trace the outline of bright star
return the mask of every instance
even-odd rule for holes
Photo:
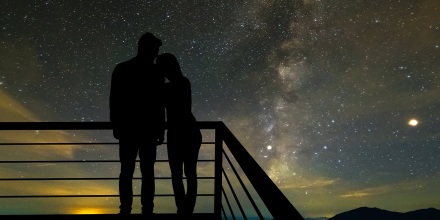
[[[418,124],[418,120],[414,119],[412,119],[407,123],[411,126],[417,126]]]

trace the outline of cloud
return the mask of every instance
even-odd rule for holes
[[[324,188],[330,186],[334,186],[339,181],[336,179],[332,179],[320,177],[314,177],[310,179],[305,177],[300,177],[302,178],[298,178],[293,181],[288,181],[284,183],[278,184],[279,188],[284,190],[285,189],[307,189],[320,188]]]
[[[17,100],[7,93],[4,89],[0,88],[0,100],[2,100],[0,103],[0,121],[3,122],[32,122],[39,121],[38,117],[30,111],[23,105]]]
[[[357,190],[351,190],[341,194],[339,196],[343,198],[350,198],[365,197],[372,196],[381,195],[393,192],[397,192],[401,193],[404,191],[409,191],[418,189],[423,185],[425,185],[418,181],[410,181],[406,182],[399,182],[401,183],[383,185],[375,187],[370,187]]]
[[[390,192],[392,189],[392,187],[388,185],[386,186],[382,186],[378,187],[368,188],[363,189],[354,191],[350,191],[344,194],[343,194],[339,196],[343,198],[358,197],[362,197],[376,195],[384,194]]]

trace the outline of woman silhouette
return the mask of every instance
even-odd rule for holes
[[[197,191],[197,163],[199,151],[202,140],[202,136],[200,130],[197,126],[196,120],[192,112],[191,82],[187,78],[183,76],[178,60],[173,54],[167,53],[157,56],[156,62],[161,68],[169,82],[165,86],[165,99],[166,115],[168,127],[167,134],[167,148],[170,170],[171,170],[172,184],[175,197],[175,202],[177,209],[177,214],[187,216],[193,213],[196,201]],[[182,178],[183,170],[187,179],[187,189],[186,196]]]

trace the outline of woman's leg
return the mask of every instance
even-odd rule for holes
[[[188,215],[193,213],[196,201],[198,184],[197,175],[197,166],[198,156],[201,145],[201,137],[196,136],[193,140],[193,143],[188,146],[189,150],[186,155],[184,162],[184,167],[185,175],[187,178],[187,190],[185,204],[185,211]]]
[[[168,138],[167,143],[168,141],[167,148],[168,156],[171,173],[172,183],[177,211],[179,213],[183,212],[184,208],[185,200],[185,193],[183,181],[182,179],[183,175],[183,164],[182,153],[178,151],[180,146],[179,146],[172,140]]]

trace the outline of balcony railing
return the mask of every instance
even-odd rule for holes
[[[204,210],[203,213],[196,213],[200,219],[246,219],[250,218],[304,220],[299,213],[227,127],[223,122],[197,122],[203,133],[203,147],[207,146],[204,151],[211,155],[211,158],[199,158],[199,163],[214,163],[211,174],[206,176],[198,176],[199,180],[211,181],[214,186],[212,192],[198,194],[198,198],[211,198],[212,206],[208,211]],[[14,155],[27,154],[26,147],[52,146],[57,147],[67,146],[70,148],[76,146],[117,146],[116,140],[111,138],[112,125],[108,122],[0,122],[0,151],[7,152],[1,148],[14,148]],[[50,181],[118,181],[117,176],[103,177],[66,177],[64,172],[62,177],[45,177],[44,172],[39,175],[35,174],[31,177],[22,176],[8,177],[0,176],[0,184],[16,184],[20,185],[24,184],[31,187],[37,182],[44,183]],[[106,194],[80,193],[71,191],[55,194],[33,194],[13,193],[1,191],[0,185],[0,200],[7,204],[7,200],[21,199],[30,200],[35,199],[39,201],[55,198],[109,198],[118,197],[118,194]],[[75,137],[77,131],[104,131],[107,141],[100,141],[96,138],[91,138],[95,141],[83,140],[66,142],[62,141],[50,141],[46,140],[35,142],[33,137],[44,131],[62,131],[70,133],[70,137]],[[2,166],[17,164],[23,165],[40,164],[86,164],[118,163],[119,159],[50,159],[38,160],[4,159],[0,160],[0,171]],[[173,193],[156,193],[155,197],[172,197]],[[155,181],[164,181],[171,180],[170,176],[158,176]],[[17,135],[12,132],[32,132],[32,135]],[[157,159],[157,163],[164,163],[169,162],[165,159]],[[172,216],[171,212],[157,215]],[[22,205],[13,209],[27,209]],[[69,173],[69,167],[64,171]],[[139,180],[140,176],[133,179]]]

